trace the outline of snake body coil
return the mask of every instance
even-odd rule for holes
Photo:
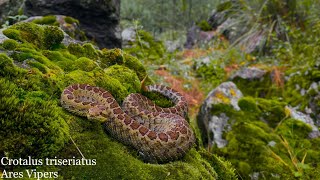
[[[76,84],[68,87],[64,90],[61,96],[61,103],[63,107],[69,111],[78,115],[103,122],[108,132],[124,144],[130,145],[137,149],[146,161],[151,162],[165,162],[177,159],[185,155],[195,142],[195,138],[193,132],[185,118],[187,114],[187,103],[184,97],[178,92],[168,87],[160,85],[156,85],[146,86],[146,90],[158,92],[172,100],[175,105],[169,108],[161,108],[145,97],[140,94],[134,93],[129,95],[123,102],[122,109],[110,93],[101,88],[83,84]]]

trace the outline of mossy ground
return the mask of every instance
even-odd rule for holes
[[[224,113],[230,118],[228,122],[231,123],[231,130],[222,136],[230,143],[225,147],[220,149],[216,147],[212,148],[212,152],[224,157],[230,161],[235,167],[241,178],[246,179],[250,179],[253,173],[263,179],[319,179],[319,155],[318,150],[320,138],[310,139],[307,135],[312,131],[310,126],[297,120],[290,118],[290,113],[286,111],[285,105],[294,106],[300,111],[310,115],[316,123],[319,118],[319,102],[317,97],[319,93],[319,67],[318,38],[312,39],[318,36],[315,30],[307,30],[303,32],[299,29],[293,29],[289,34],[291,39],[290,50],[288,50],[289,45],[280,41],[267,57],[257,53],[253,54],[249,54],[228,45],[220,50],[216,50],[223,44],[219,38],[214,42],[215,48],[209,57],[210,62],[204,62],[195,58],[195,69],[198,76],[203,80],[202,84],[206,89],[211,90],[221,83],[230,79],[230,75],[235,72],[244,67],[254,67],[265,70],[266,74],[262,78],[256,79],[243,79],[238,77],[231,79],[244,94],[244,98],[240,99],[238,104],[242,111],[235,111],[230,105],[215,105],[212,109],[211,115],[217,115]],[[206,141],[206,133],[204,133],[202,139]],[[318,30],[320,27],[313,27]]]
[[[54,26],[47,26],[30,23],[19,23],[8,28],[3,33],[11,39],[0,46],[3,52],[13,52],[6,54],[0,54],[0,103],[0,133],[0,154],[14,158],[23,157],[30,155],[34,158],[55,157],[66,158],[81,157],[77,147],[86,158],[97,159],[97,166],[70,166],[42,167],[38,170],[54,169],[59,172],[60,178],[73,179],[199,179],[235,179],[235,174],[229,163],[205,151],[199,146],[193,147],[182,160],[177,161],[166,164],[149,164],[141,161],[137,151],[120,143],[107,134],[100,123],[90,121],[85,118],[81,118],[71,114],[62,108],[59,103],[60,94],[65,87],[75,83],[86,83],[99,86],[111,92],[119,103],[131,92],[140,92],[140,82],[148,75],[142,63],[136,58],[118,49],[106,50],[96,50],[92,44],[71,44],[67,47],[60,44],[63,37],[61,30]],[[150,94],[148,96],[162,106],[167,106],[169,102],[164,98]],[[152,80],[148,77],[145,84],[151,84]],[[10,167],[20,169],[25,167]]]

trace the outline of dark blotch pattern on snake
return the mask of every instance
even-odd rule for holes
[[[123,143],[131,146],[138,150],[145,160],[149,162],[166,162],[175,160],[185,155],[187,151],[191,148],[195,141],[194,133],[185,119],[188,109],[186,99],[178,92],[168,87],[160,85],[156,85],[146,86],[146,90],[157,92],[169,98],[176,105],[168,108],[162,108],[156,105],[150,100],[140,94],[134,93],[126,97],[121,108],[111,94],[107,91],[101,88],[92,86],[85,84],[76,84],[68,87],[64,90],[61,96],[61,103],[64,108],[71,112],[89,119],[102,121],[105,126],[107,131],[113,136]]]

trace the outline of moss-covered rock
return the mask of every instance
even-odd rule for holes
[[[106,68],[104,67],[108,67],[117,64],[123,64],[124,62],[123,53],[121,49],[112,49],[110,50],[104,49],[102,50],[101,67]]]
[[[3,48],[7,50],[13,50],[17,47],[19,43],[17,41],[10,39],[8,39],[4,41],[2,45]]]
[[[93,70],[98,67],[97,63],[94,61],[90,59],[85,57],[82,57],[74,61],[75,65],[74,63],[74,69],[79,69],[84,71],[88,71],[88,72]]]
[[[129,68],[118,65],[114,65],[106,69],[105,70],[106,75],[112,77],[116,79],[126,88],[128,92],[133,93],[137,92],[137,90],[140,90],[141,85],[138,77],[134,71],[129,69]]]
[[[30,43],[36,47],[42,49],[48,49],[52,48],[57,45],[60,44],[64,37],[63,33],[58,27],[52,26],[42,26],[31,23],[23,22],[22,22],[11,26],[3,31],[3,34],[7,36],[8,38],[16,40],[23,42],[27,42]]]
[[[202,139],[205,145],[212,135],[216,141],[211,151],[227,158],[235,167],[242,178],[247,179],[254,176],[261,178],[264,177],[268,179],[273,178],[275,173],[281,179],[291,179],[297,177],[307,177],[312,179],[320,177],[307,172],[316,168],[309,167],[315,163],[316,159],[306,161],[304,156],[310,152],[317,158],[320,156],[315,152],[313,146],[317,146],[318,141],[309,139],[309,134],[314,128],[303,122],[290,118],[289,113],[286,108],[287,103],[274,99],[256,98],[248,96],[241,97],[238,102],[239,110],[224,101],[220,101],[220,103],[212,103],[212,97],[209,95],[204,104],[209,104],[206,115],[200,116],[204,118],[208,117],[209,121],[206,127],[213,129],[212,133],[208,132],[202,133]],[[216,131],[220,128],[224,129],[221,136],[224,141],[218,141],[219,132]]]
[[[87,40],[87,38],[84,31],[80,29],[80,24],[79,20],[73,18],[69,16],[57,15],[50,15],[46,16],[39,16],[31,17],[24,21],[31,22],[32,22],[36,24],[47,25],[55,26],[59,27],[67,34],[72,38],[78,40],[83,41]]]
[[[49,16],[40,17],[42,18],[37,18],[31,21],[36,24],[49,25],[57,26],[60,24],[57,21],[57,20],[56,16],[52,15],[47,15]]]

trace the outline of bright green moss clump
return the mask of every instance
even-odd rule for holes
[[[44,26],[44,35],[43,44],[44,48],[48,49],[53,48],[59,45],[62,41],[64,37],[64,35],[62,31],[58,28],[54,26]]]
[[[0,76],[14,76],[18,74],[18,69],[14,66],[13,61],[13,60],[9,58],[9,57],[4,54],[0,53]]]
[[[208,31],[212,30],[212,28],[209,23],[205,20],[203,20],[198,23],[197,24],[198,28],[199,26],[201,30],[204,31]]]
[[[9,50],[13,50],[17,47],[19,43],[16,41],[12,39],[8,39],[4,41],[2,45],[4,49]]]
[[[36,24],[49,25],[51,25],[58,26],[59,24],[56,19],[56,16],[52,15],[48,15],[50,16],[45,16],[41,18],[33,20],[32,22]]]
[[[71,24],[76,23],[77,25],[81,24],[78,22],[80,21],[71,17],[68,16],[64,18],[65,22],[69,24]]]
[[[0,78],[0,118],[0,137],[4,138],[0,142],[0,153],[5,152],[8,157],[22,157],[31,156],[41,158],[55,153],[63,147],[65,142],[68,141],[67,135],[69,132],[68,127],[61,115],[62,110],[54,101],[50,101],[49,97],[43,92],[31,91],[27,92],[19,88],[14,84],[5,79]]]
[[[98,58],[98,53],[95,49],[92,44],[89,44],[87,43],[83,45],[72,43],[68,46],[68,51],[72,54],[79,58],[80,57],[85,57],[94,59]]]
[[[17,40],[23,42],[27,42],[32,44],[36,47],[42,49],[49,49],[57,45],[62,41],[64,37],[63,33],[58,27],[52,26],[43,26],[32,23],[22,22],[17,24],[16,24],[3,31],[4,35],[5,35],[11,39]]]
[[[110,50],[104,49],[102,50],[101,61],[101,67],[105,68],[116,64],[123,64],[123,53],[121,49],[112,49]]]
[[[139,78],[137,76],[134,71],[130,70],[129,68],[118,65],[114,65],[106,69],[105,70],[106,75],[107,75],[116,79],[127,89],[127,91],[132,93],[139,92],[141,86]]]
[[[274,100],[270,100],[261,98],[257,98],[245,97],[241,99],[240,99],[238,103],[239,107],[244,111],[253,114],[255,114],[257,118],[262,118],[267,122],[268,122],[271,127],[275,127],[284,117],[285,119],[285,105],[287,104]]]

